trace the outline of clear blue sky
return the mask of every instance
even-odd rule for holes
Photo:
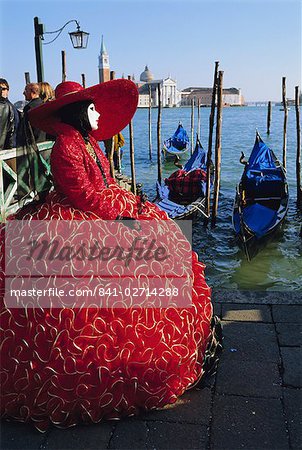
[[[211,86],[215,59],[220,61],[220,69],[224,71],[224,87],[240,87],[246,100],[281,100],[281,77],[287,76],[287,96],[293,98],[295,85],[301,85],[301,2],[297,0],[240,0],[236,1],[170,0],[108,1],[74,0],[30,1],[0,0],[0,31],[1,35],[0,54],[0,77],[7,78],[11,86],[10,97],[12,101],[23,99],[24,72],[30,72],[32,82],[36,80],[33,34],[33,17],[38,16],[44,24],[46,31],[52,31],[59,28],[70,19],[77,19],[84,31],[90,32],[89,44],[87,50],[74,50],[70,42],[68,32],[74,31],[74,24],[68,25],[59,38],[53,43],[43,47],[45,79],[55,86],[61,81],[61,50],[65,50],[67,59],[67,79],[81,82],[81,73],[85,73],[87,85],[97,84],[98,80],[97,64],[102,33],[109,53],[111,70],[115,70],[117,77],[134,73],[137,80],[146,63],[157,79],[170,75],[177,80],[180,90],[189,86]]]

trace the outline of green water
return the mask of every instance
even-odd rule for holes
[[[212,287],[228,289],[246,289],[274,291],[300,291],[302,286],[302,240],[299,234],[301,223],[301,214],[296,207],[296,176],[295,172],[296,156],[296,117],[293,107],[288,114],[287,151],[287,175],[290,193],[289,210],[283,231],[258,254],[251,262],[247,261],[242,251],[238,248],[233,233],[231,217],[235,188],[241,176],[243,167],[239,162],[240,151],[244,151],[247,157],[253,149],[256,128],[267,143],[282,161],[283,129],[284,113],[277,107],[272,108],[271,136],[266,135],[266,125],[267,109],[263,107],[244,107],[242,108],[227,108],[223,109],[222,140],[221,192],[220,198],[216,229],[204,228],[202,220],[193,223],[193,247],[207,267],[206,271],[207,281]],[[157,175],[156,153],[157,149],[156,132],[157,109],[152,110],[153,162],[149,162],[148,131],[148,110],[142,109],[137,111],[134,120],[134,139],[137,182],[142,182],[150,200],[155,197],[155,183]],[[162,120],[162,141],[173,134],[180,119],[190,136],[190,108],[163,109]],[[201,142],[207,150],[209,108],[201,108]],[[123,161],[124,173],[130,174],[129,149],[126,144]],[[172,163],[163,166],[163,177],[168,176],[176,168]],[[197,130],[197,109],[195,115],[195,130]],[[123,131],[128,143],[128,130]]]

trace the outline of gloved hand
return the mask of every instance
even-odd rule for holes
[[[133,230],[135,229],[135,230],[139,231],[141,230],[141,226],[138,220],[134,218],[128,217],[116,216],[118,217],[114,220],[118,220],[123,221],[123,224],[129,228]]]
[[[141,192],[139,196],[138,209],[138,213],[141,214],[142,214],[144,208],[144,204],[148,199],[148,197],[146,193],[142,192]]]

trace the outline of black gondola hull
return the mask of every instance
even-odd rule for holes
[[[249,261],[255,257],[268,243],[274,240],[282,233],[284,226],[286,217],[284,216],[270,231],[261,237],[257,237],[244,223],[240,232],[236,234],[236,240],[239,246],[245,253],[246,257]]]

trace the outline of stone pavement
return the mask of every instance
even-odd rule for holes
[[[216,314],[222,319],[224,338],[224,349],[216,375],[207,380],[203,389],[193,389],[186,392],[175,404],[139,417],[94,425],[80,426],[68,430],[50,429],[46,434],[40,434],[28,425],[15,423],[2,422],[1,437],[1,449],[53,449],[57,450],[74,449],[97,450],[108,449],[230,449],[235,450],[245,448],[257,450],[268,449],[281,450],[302,448],[301,400],[301,294],[227,291],[215,291],[213,297]]]

